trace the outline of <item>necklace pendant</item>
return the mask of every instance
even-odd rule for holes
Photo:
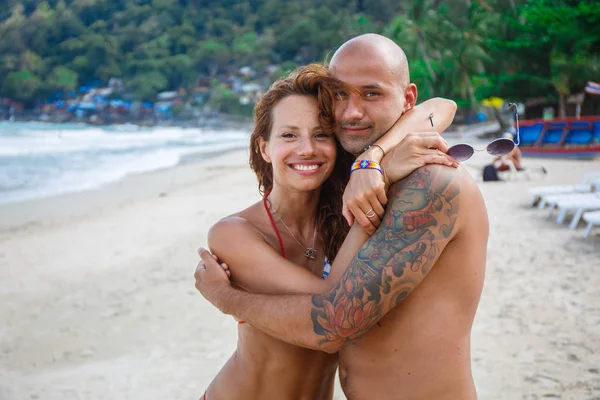
[[[310,259],[315,259],[316,254],[316,250],[314,248],[310,247],[305,250],[304,256]]]

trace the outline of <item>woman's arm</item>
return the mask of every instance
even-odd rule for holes
[[[231,273],[231,278],[234,283],[244,289],[253,293],[272,294],[317,294],[322,293],[332,288],[342,275],[346,266],[368,237],[359,226],[352,228],[333,263],[331,272],[327,279],[323,279],[304,268],[284,258],[269,245],[255,227],[243,218],[235,217],[229,217],[220,221],[210,229],[208,236],[208,243],[212,253],[219,257],[220,262],[226,263]]]
[[[416,106],[403,114],[388,132],[376,141],[372,147],[359,156],[359,158],[365,158],[379,162],[383,159],[383,152],[376,146],[380,146],[387,155],[396,145],[398,145],[407,134],[411,133],[434,132],[440,133],[449,127],[453,120],[456,112],[457,106],[455,102],[451,100],[442,98],[432,98]]]
[[[439,164],[457,167],[456,161],[446,154],[448,147],[447,143],[438,133],[446,129],[453,121],[457,105],[451,100],[435,98],[424,102],[403,114],[391,129],[362,154],[357,158],[381,162],[384,155],[381,149],[385,150],[386,162],[395,164],[395,171],[405,177],[418,168],[428,164]],[[385,182],[382,176],[377,170],[357,170],[352,175],[343,195],[343,215],[351,226],[355,220],[371,235],[379,225],[387,199],[386,190],[393,182]],[[365,216],[372,209],[377,215],[373,219]],[[386,167],[382,162],[384,172]]]

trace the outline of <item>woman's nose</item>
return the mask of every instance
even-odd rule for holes
[[[299,154],[305,156],[314,154],[315,150],[315,144],[312,139],[313,138],[303,138],[301,141],[300,145]]]

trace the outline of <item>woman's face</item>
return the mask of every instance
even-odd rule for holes
[[[329,133],[324,133],[319,125],[317,100],[311,96],[291,95],[278,102],[272,110],[273,123],[268,143],[261,139],[260,147],[263,158],[272,165],[274,182],[289,189],[299,191],[310,191],[319,188],[329,177],[333,171],[336,157],[336,146],[334,136]]]

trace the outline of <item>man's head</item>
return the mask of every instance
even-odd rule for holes
[[[365,34],[352,39],[343,44],[335,53],[330,61],[329,70],[330,74],[348,86],[350,90],[341,94],[336,106],[336,118],[338,122],[338,138],[346,150],[354,154],[360,154],[364,148],[385,134],[403,114],[414,106],[417,96],[417,87],[410,83],[408,63],[403,50],[391,40],[383,36],[374,34]]]

